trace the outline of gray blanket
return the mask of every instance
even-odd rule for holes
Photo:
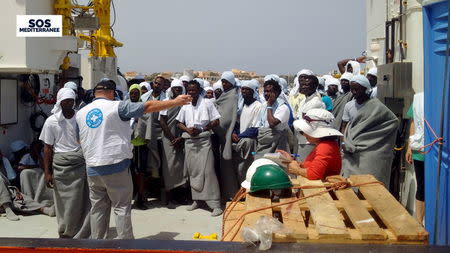
[[[28,196],[22,193],[22,199],[20,200],[16,198],[17,188],[10,185],[9,180],[0,172],[0,207],[4,204],[8,203],[12,204],[12,208],[16,211],[28,213],[32,213],[42,208],[46,205],[37,202]]]
[[[340,129],[342,122],[342,118],[344,111],[345,104],[352,100],[353,96],[351,92],[346,93],[348,94],[343,94],[337,97],[333,103],[333,107],[332,114],[334,115],[335,119],[332,124],[332,127],[336,129],[336,130],[340,130]]]
[[[284,150],[289,152],[287,130],[281,131],[274,130],[271,128],[259,128],[258,133],[258,140],[257,149],[256,153],[255,158],[256,159],[262,158],[266,153],[273,153],[276,149]]]
[[[256,151],[257,140],[253,138],[241,138],[238,143],[233,143],[233,166],[239,183],[246,179],[246,173],[248,168],[254,160],[254,156],[252,153]]]
[[[182,185],[186,183],[187,179],[187,175],[184,166],[184,153],[183,149],[175,149],[171,143],[169,139],[164,136],[164,133],[162,133],[162,143],[163,147],[162,158],[162,172],[164,181],[164,185],[166,190],[170,190]],[[176,107],[168,110],[167,117],[167,124],[172,134],[176,137],[181,136],[181,131],[176,125],[176,117],[181,108],[182,107]]]
[[[147,168],[147,172],[151,172],[153,176],[157,176],[159,172],[159,168],[161,165],[160,153],[159,155],[157,140],[161,135],[161,129],[159,123],[159,112],[152,113],[147,113],[140,117],[133,132],[133,137],[140,137],[149,141],[147,145],[148,149]],[[150,95],[147,101],[156,100],[153,96]]]
[[[343,175],[347,177],[354,174],[372,174],[389,188],[389,185],[393,155],[393,151],[399,122],[396,116],[383,104],[377,98],[368,100],[358,112],[354,119],[347,126],[344,136],[345,143],[343,161]]]
[[[222,193],[222,198],[229,199],[233,197],[239,188],[238,179],[237,181],[236,175],[233,170],[232,151],[232,142],[231,137],[237,118],[237,104],[238,99],[236,89],[231,90],[223,93],[215,102],[216,107],[221,116],[219,125],[213,129],[219,140],[220,160],[219,180],[220,182]]]
[[[89,238],[90,234],[90,218],[89,214],[91,206],[89,195],[89,190],[87,180],[85,162],[81,150],[77,152],[55,153],[53,157],[54,194],[56,214],[58,225],[58,231],[60,238],[77,238],[82,239]]]
[[[49,207],[54,205],[53,193],[53,189],[47,187],[45,181],[45,176],[43,170],[40,168],[36,168],[32,169],[26,169],[20,172],[20,176],[21,192],[29,197],[35,201]]]
[[[214,158],[210,138],[211,132],[204,132],[198,135],[200,136],[192,137],[188,133],[183,133],[182,137],[185,138],[185,161],[184,165],[189,178],[192,196],[192,200],[220,200],[220,193],[219,186],[214,167]]]

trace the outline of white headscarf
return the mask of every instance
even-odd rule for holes
[[[182,81],[179,79],[173,79],[171,83],[170,87],[167,91],[167,98],[171,99],[173,95],[172,88],[175,87],[181,87],[182,89],[182,94],[185,94],[185,88]]]
[[[237,87],[241,87],[241,85],[242,85],[240,80],[237,78],[235,78],[235,86]]]
[[[205,86],[204,84],[204,80],[200,78],[194,78],[193,80],[197,81],[200,85],[200,86],[203,90]]]
[[[353,70],[353,75],[359,75],[360,73],[360,66],[359,62],[355,61],[350,61],[346,64],[345,69],[346,72],[347,70],[347,66],[350,65],[352,66]]]
[[[337,79],[333,77],[326,79],[325,84],[325,91],[327,91],[329,86],[332,85],[336,85],[338,87],[338,91],[342,90],[341,89],[340,81]]]
[[[139,85],[141,88],[144,87],[148,90],[147,92],[141,95],[141,101],[146,102],[149,98],[152,93],[151,85],[147,82],[143,81],[145,82],[141,82]]]
[[[345,73],[341,75],[340,80],[346,80],[350,81],[353,77],[353,74],[348,72],[345,72]]]
[[[203,80],[204,82],[204,86],[206,90],[206,87],[210,87],[211,85],[209,81],[205,80]]]
[[[351,82],[355,82],[362,86],[366,88],[366,92],[365,93],[369,95],[371,94],[372,88],[369,81],[365,76],[361,75],[356,75],[352,78]]]
[[[205,86],[205,90],[204,88],[205,92],[212,90],[210,91],[214,91],[214,90],[211,86],[207,86],[206,88]]]
[[[183,81],[188,82],[192,80],[189,76],[185,75],[184,75],[180,77],[180,79],[183,83]]]
[[[69,81],[64,84],[64,88],[69,88],[75,91],[79,90],[78,89],[77,84],[71,81]]]
[[[151,90],[151,86],[148,82],[144,81],[145,82],[141,82],[139,85],[141,88],[144,87],[149,91]]]
[[[299,84],[298,77],[297,75],[294,79],[294,86],[290,91],[289,96],[293,96],[297,94],[299,89]]]
[[[309,75],[314,75],[313,71],[312,71],[308,69],[304,69],[300,70],[297,74],[297,78],[302,75],[306,75],[311,76]]]
[[[216,82],[213,84],[213,90],[216,91],[214,90],[219,89],[223,91],[224,90],[223,87],[222,83],[220,80]]]
[[[224,71],[226,72],[223,72],[221,76],[221,80],[224,79],[230,83],[234,86],[236,85],[236,82],[235,77],[233,73],[234,72],[228,71]]]
[[[259,82],[257,80],[253,79],[251,80],[245,80],[241,81],[241,88],[244,87],[246,87],[252,89],[254,91],[253,94],[253,98],[254,98],[259,101],[260,97],[259,96],[258,90],[259,86]]]
[[[62,101],[66,99],[74,99],[75,101],[75,92],[70,88],[62,88],[58,91],[57,96],[57,101],[51,111],[51,113],[53,113],[58,121],[60,121],[64,119],[64,117],[62,114],[62,109],[60,104],[61,102]]]
[[[370,68],[367,74],[374,75],[372,76],[377,76],[377,67],[372,67],[374,68]]]
[[[304,75],[314,75],[313,71],[312,71],[308,69],[301,69],[297,74],[294,80],[294,86],[292,90],[290,91],[289,96],[293,96],[297,94],[298,94],[300,85],[298,80],[299,76]]]
[[[286,79],[280,77],[279,82],[280,86],[281,85],[283,93],[286,94],[289,92],[287,80],[286,82]]]
[[[288,99],[286,95],[284,94],[282,85],[280,83],[280,77],[278,75],[274,74],[269,74],[271,75],[266,75],[264,78],[264,82],[271,80],[273,80],[277,82],[277,83],[280,87],[282,91],[277,99],[280,99],[284,101],[284,103],[288,104]]]

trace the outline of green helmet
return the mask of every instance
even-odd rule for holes
[[[251,180],[250,192],[255,192],[261,190],[268,190],[283,189],[292,187],[292,184],[287,173],[279,166],[275,165],[261,165],[256,171]]]

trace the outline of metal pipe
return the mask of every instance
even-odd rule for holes
[[[391,39],[390,37],[391,43],[391,62],[394,62],[395,60],[395,43],[395,22],[398,21],[398,18],[392,18],[391,21]]]
[[[390,52],[389,37],[389,33],[390,21],[386,21],[385,24],[385,62],[386,64],[390,63]]]
[[[400,57],[400,61],[403,62],[404,58],[403,41],[403,16],[403,1],[400,1],[399,8],[399,19],[398,17],[399,23],[399,43]]]

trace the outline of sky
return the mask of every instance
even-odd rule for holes
[[[308,68],[317,73],[325,73],[337,68],[336,63],[341,59],[359,57],[366,47],[366,9],[364,0],[114,0],[116,12],[116,21],[113,27],[116,39],[125,45],[115,50],[118,57],[118,64],[122,72],[137,71],[146,74],[165,71],[176,72],[186,69],[222,71],[236,68],[248,71],[255,71],[259,74],[296,74],[300,69]]]

